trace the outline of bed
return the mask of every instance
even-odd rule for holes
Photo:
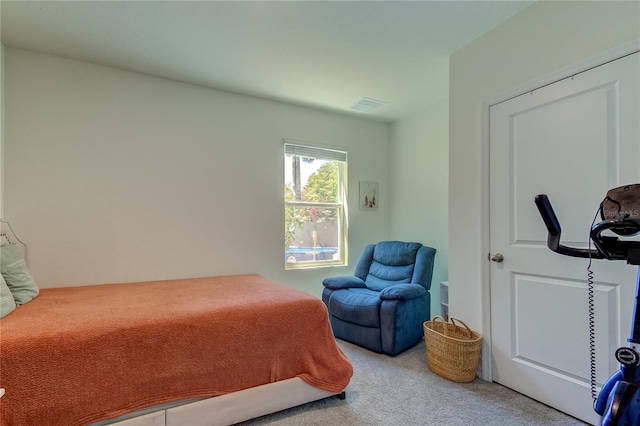
[[[352,366],[335,341],[324,305],[320,299],[254,274],[187,279],[40,289],[39,295],[0,320],[0,385],[6,392],[0,399],[0,426],[61,425],[178,426],[228,425],[312,401],[337,395],[342,397],[352,375]]]

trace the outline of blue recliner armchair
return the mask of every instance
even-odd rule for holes
[[[424,335],[423,323],[430,319],[430,291],[436,249],[414,242],[385,241],[366,246],[355,268],[354,276],[338,276],[324,279],[322,299],[328,309],[331,324],[336,337],[377,352],[395,355],[418,343]]]

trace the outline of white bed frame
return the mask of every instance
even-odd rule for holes
[[[97,423],[91,426],[105,425],[122,426],[221,426],[230,425],[314,401],[334,396],[336,394],[313,387],[299,378],[293,378],[211,398],[195,401],[145,414],[149,409],[129,414],[110,421]],[[338,397],[344,399],[343,391]]]
[[[105,425],[122,426],[226,426],[329,397],[336,396],[341,399],[345,399],[345,392],[337,394],[313,387],[297,377],[211,398],[195,399],[145,408],[113,419],[94,423],[89,426],[101,426]],[[0,238],[19,245],[26,262],[26,245],[20,241],[7,222],[1,221],[0,226]],[[5,389],[0,388],[0,398],[4,394]]]

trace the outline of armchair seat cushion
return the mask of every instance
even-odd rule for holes
[[[332,294],[330,310],[332,315],[344,321],[366,327],[380,327],[380,304],[381,302],[379,293],[365,288],[354,288],[347,290],[337,290]]]

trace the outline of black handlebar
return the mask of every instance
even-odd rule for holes
[[[540,213],[548,231],[547,245],[549,249],[560,254],[575,257],[603,259],[605,258],[599,251],[586,249],[568,247],[560,244],[561,228],[554,211],[546,194],[540,194],[535,197],[534,201]]]
[[[630,219],[626,218],[613,220],[606,220],[594,225],[591,229],[590,236],[597,250],[568,247],[560,244],[561,228],[547,195],[541,194],[535,197],[534,201],[547,228],[548,232],[547,245],[549,249],[560,254],[574,257],[615,260],[626,260],[629,264],[640,265],[640,241],[622,241],[612,236],[602,236],[603,232],[609,230],[622,235],[634,235],[640,233],[640,219]]]

